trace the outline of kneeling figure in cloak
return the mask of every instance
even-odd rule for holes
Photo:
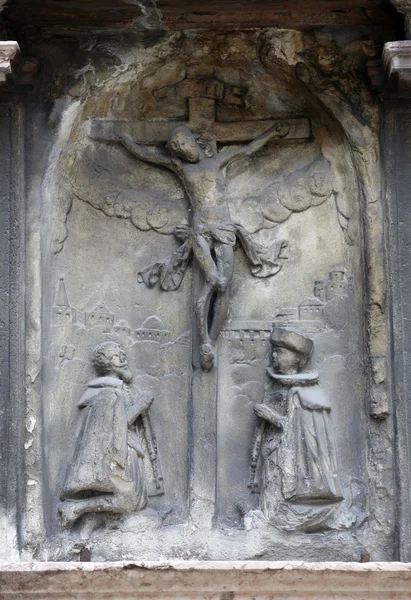
[[[74,455],[68,467],[60,498],[62,502],[59,509],[64,527],[70,527],[81,517],[88,513],[128,514],[143,509],[147,503],[147,489],[143,461],[144,455],[136,428],[137,419],[146,414],[153,400],[152,396],[147,394],[138,399],[133,399],[128,385],[132,379],[125,352],[117,342],[106,341],[97,346],[93,353],[93,364],[98,376],[88,383],[88,387],[78,403],[80,412],[78,425],[74,440],[75,446]]]
[[[254,411],[261,421],[255,436],[260,439],[262,457],[264,458],[262,488],[262,509],[267,518],[280,528],[290,531],[314,531],[340,527],[335,521],[336,511],[344,507],[342,486],[329,399],[319,384],[317,373],[303,371],[312,351],[313,341],[295,331],[274,327],[270,340],[273,348],[272,359],[273,367],[266,369],[275,390],[281,390],[273,395],[278,407],[273,407],[269,398],[254,407]],[[351,524],[353,519],[347,516],[347,521]]]

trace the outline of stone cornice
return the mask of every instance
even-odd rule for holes
[[[20,62],[20,49],[18,43],[15,41],[0,41],[0,82],[6,82],[7,76],[13,74],[17,67]]]
[[[169,598],[184,598],[192,600],[203,600],[207,598],[231,599],[240,598],[257,598],[261,600],[299,599],[330,598],[337,600],[380,600],[388,598],[398,600],[409,599],[411,594],[411,563],[337,563],[271,562],[213,562],[177,561],[171,562],[44,563],[0,564],[0,594],[2,599],[13,598],[39,598],[43,599],[64,598],[88,599],[119,598],[128,599]]]
[[[383,56],[383,66],[387,80],[391,88],[395,89],[400,96],[411,96],[411,40],[405,40],[386,43],[384,47]]]
[[[383,56],[383,67],[388,85],[388,88],[394,91],[398,96],[407,97],[411,97],[411,0],[390,0],[391,4],[395,7],[396,10],[404,15],[405,40],[389,42],[384,45]]]
[[[23,94],[33,88],[35,82],[35,78],[38,68],[38,59],[26,59],[22,57],[18,43],[15,41],[0,41],[0,95],[7,97],[11,97]]]

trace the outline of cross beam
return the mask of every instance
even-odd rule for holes
[[[277,123],[285,120],[289,125],[289,133],[283,139],[305,141],[309,140],[311,136],[311,130],[309,118],[303,117],[265,119],[229,122],[219,122],[215,120],[215,103],[214,99],[197,97],[188,99],[189,105],[189,118],[185,121],[128,121],[101,119],[95,119],[91,120],[89,136],[94,139],[100,141],[115,141],[114,131],[119,129],[131,136],[134,141],[141,144],[153,145],[166,142],[170,134],[175,128],[185,125],[193,132],[199,134],[205,139],[215,143],[249,142]]]

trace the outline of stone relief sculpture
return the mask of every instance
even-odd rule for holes
[[[147,505],[147,492],[146,477],[143,460],[144,453],[136,427],[137,422],[141,421],[157,487],[161,485],[162,477],[157,458],[157,446],[150,421],[149,410],[154,398],[149,393],[134,399],[129,387],[132,377],[123,348],[117,342],[105,341],[95,348],[93,354],[93,365],[98,375],[88,383],[88,387],[78,403],[78,407],[81,412],[74,440],[75,448],[73,457],[68,467],[60,497],[61,501],[59,509],[63,526],[69,528],[81,517],[86,514],[107,513],[123,515],[141,510]]]
[[[385,365],[384,310],[377,288],[384,285],[379,255],[379,163],[376,159],[376,106],[348,113],[328,83],[335,75],[319,75],[318,40],[329,33],[274,30],[262,31],[176,33],[161,37],[155,31],[118,41],[92,38],[93,56],[69,75],[55,85],[66,93],[42,111],[27,112],[27,141],[44,129],[44,143],[37,161],[28,157],[27,250],[27,336],[25,372],[9,389],[19,391],[18,381],[26,381],[20,457],[26,462],[21,485],[27,510],[22,512],[22,536],[39,557],[75,561],[86,543],[93,560],[197,559],[202,560],[358,560],[365,549],[374,561],[387,558],[392,529],[389,506],[395,499],[391,415],[385,423],[373,416],[389,412],[382,406],[370,416],[370,388],[386,385],[390,407],[389,359]],[[308,338],[304,352],[275,345],[276,350],[299,357],[293,373],[281,373],[275,363],[267,373],[273,325]],[[91,365],[91,350],[107,340],[124,351],[133,379]],[[369,507],[370,523],[360,529],[352,504],[354,478]],[[352,102],[369,100],[369,89],[348,81]],[[301,60],[308,66],[313,81],[295,77]],[[251,488],[249,484],[251,450],[256,429]],[[271,58],[263,65],[264,47],[272,45]]]
[[[164,198],[164,193],[156,192],[139,182],[139,196],[137,200],[135,186],[128,180],[133,180],[133,173],[126,166],[126,182],[117,173],[125,168],[120,157],[112,153],[104,153],[104,147],[97,146],[91,156],[84,158],[81,164],[83,170],[73,182],[72,186],[75,196],[99,210],[109,217],[129,219],[133,226],[142,231],[153,230],[162,235],[174,235],[177,225],[186,222],[187,211],[185,199],[180,192],[171,192]],[[334,172],[329,162],[321,152],[317,157],[303,168],[295,170],[291,174],[276,176],[269,184],[255,189],[253,193],[239,191],[239,195],[232,195],[227,199],[232,220],[243,227],[251,235],[263,230],[275,229],[280,224],[286,222],[293,214],[307,211],[324,203],[328,200],[334,198],[337,210],[337,216],[347,244],[352,245],[354,241],[346,236],[353,235],[351,224],[352,219],[341,222],[341,195],[336,185]],[[197,142],[201,147],[211,149],[211,145],[195,135]],[[106,190],[104,194],[100,194],[102,189]],[[346,214],[350,214],[346,208]]]
[[[251,264],[253,276],[266,277],[276,274],[281,268],[283,243],[275,243],[269,250],[254,242],[242,226],[232,221],[225,193],[225,176],[224,169],[236,160],[256,152],[272,139],[286,137],[291,127],[287,122],[279,122],[247,145],[215,154],[209,146],[203,148],[188,127],[182,126],[172,130],[167,142],[168,154],[149,150],[133,141],[131,137],[119,130],[115,134],[117,140],[139,159],[169,169],[178,176],[189,199],[193,211],[191,226],[176,227],[175,235],[183,244],[168,259],[156,263],[142,270],[139,274],[142,280],[149,288],[158,283],[163,290],[168,291],[178,289],[192,253],[204,274],[205,282],[196,305],[196,311],[201,344],[200,352],[202,369],[210,370],[214,362],[214,348],[228,311],[229,287],[234,267],[234,244],[239,240]]]
[[[53,326],[66,325],[73,325],[76,321],[76,310],[70,306],[63,276],[59,280],[55,302],[52,308],[52,322]]]
[[[355,233],[362,233],[362,203],[373,199],[361,187],[361,174],[373,174],[356,149],[354,132],[348,138],[336,117],[311,95],[310,86],[291,82],[297,53],[289,54],[290,68],[263,69],[258,56],[266,35],[253,32],[245,48],[239,34],[222,61],[218,56],[226,38],[223,32],[214,52],[211,42],[178,57],[186,36],[166,36],[162,54],[155,45],[143,55],[137,47],[119,63],[107,63],[101,73],[90,71],[80,77],[69,103],[57,103],[45,122],[56,140],[46,176],[33,177],[45,186],[32,190],[47,240],[54,241],[54,223],[65,212],[67,235],[56,250],[41,242],[41,329],[36,334],[44,361],[41,385],[35,360],[31,363],[32,387],[24,446],[28,462],[27,507],[41,507],[27,517],[39,521],[45,506],[46,534],[42,552],[59,560],[78,559],[78,549],[87,544],[94,560],[173,558],[288,560],[355,560],[378,539],[383,546],[389,534],[379,536],[380,516],[360,531],[352,506],[354,476],[373,515],[372,494],[389,495],[391,486],[372,491],[389,472],[390,464],[375,478],[368,444],[379,426],[368,419],[368,379],[362,362],[367,351],[367,269]],[[266,374],[273,325],[301,333],[310,349],[289,352],[300,357],[293,373],[280,373],[275,363]],[[134,380],[91,366],[90,351],[108,339],[124,351]],[[249,488],[250,453],[257,424],[252,480]],[[159,458],[166,478],[164,491]]]
[[[214,363],[214,347],[227,316],[230,285],[234,267],[234,246],[238,240],[246,254],[253,276],[263,278],[274,275],[280,271],[287,256],[287,241],[278,240],[266,246],[253,239],[252,234],[264,228],[272,228],[288,219],[290,215],[321,204],[333,195],[339,205],[329,162],[321,155],[306,167],[271,183],[251,196],[242,199],[237,211],[231,209],[226,187],[226,170],[235,160],[252,155],[273,139],[292,141],[311,139],[310,122],[306,117],[292,117],[286,119],[218,122],[217,106],[236,106],[245,109],[247,89],[234,87],[222,81],[211,71],[209,75],[191,77],[188,71],[180,82],[154,88],[152,100],[164,114],[173,113],[177,97],[188,105],[188,119],[161,121],[149,110],[152,121],[111,121],[107,119],[95,119],[91,122],[90,135],[94,140],[120,143],[134,156],[147,163],[169,170],[177,176],[190,203],[191,220],[189,224],[172,226],[173,213],[181,217],[181,207],[174,197],[164,204],[151,189],[141,190],[148,202],[136,202],[130,187],[113,174],[105,204],[102,198],[95,200],[92,192],[76,188],[75,193],[110,216],[129,217],[136,227],[143,230],[153,229],[163,234],[173,233],[181,245],[171,256],[139,270],[139,280],[151,288],[157,284],[164,292],[179,289],[192,254],[206,279],[195,305],[200,341],[200,360],[203,370],[210,370]],[[107,171],[104,165],[93,164],[93,172],[106,179]],[[240,144],[234,148],[217,149],[218,144]],[[165,143],[165,149],[154,148]],[[153,200],[158,206],[149,207]],[[241,219],[241,212],[247,216]]]
[[[296,331],[275,326],[270,337],[272,348],[272,367],[267,368],[267,372],[275,387],[266,387],[264,402],[254,405],[254,411],[260,421],[254,436],[249,487],[256,490],[258,486],[257,475],[257,465],[261,454],[263,461],[261,495],[261,508],[267,519],[276,527],[290,531],[315,531],[346,528],[355,524],[359,515],[353,511],[350,500],[344,501],[342,474],[339,464],[332,419],[330,402],[319,383],[318,373],[304,371],[313,349],[312,340]]]
[[[94,162],[90,164],[92,178],[83,180],[81,188],[74,186],[75,194],[110,217],[129,218],[134,226],[144,231],[152,229],[164,235],[174,234],[180,245],[172,255],[138,271],[139,281],[150,287],[157,285],[164,291],[177,290],[180,286],[193,253],[205,276],[205,284],[196,305],[201,342],[201,356],[203,369],[211,369],[214,361],[214,347],[227,314],[229,285],[233,270],[233,245],[238,242],[245,252],[253,277],[264,278],[277,274],[288,256],[288,242],[280,239],[267,247],[257,242],[252,235],[263,229],[271,229],[288,220],[292,215],[320,205],[334,196],[336,203],[338,197],[330,164],[321,154],[305,167],[278,179],[237,202],[226,196],[226,168],[241,157],[247,157],[257,150],[257,140],[234,150],[214,151],[212,143],[201,138],[185,126],[174,128],[167,137],[167,153],[137,143],[124,131],[125,125],[120,122],[93,121],[92,137],[121,143],[133,155],[145,162],[167,168],[177,175],[191,204],[191,225],[181,224],[184,220],[183,199],[170,198],[165,202],[163,197],[144,188],[139,189],[146,202],[135,201],[135,192],[116,176],[119,164],[105,166]],[[292,118],[288,121],[277,121],[270,133],[264,132],[258,137],[258,148],[273,139],[289,139],[291,133],[281,132],[281,128],[295,127]],[[96,188],[95,171],[99,173],[99,188]],[[108,194],[101,194],[100,189],[107,186]],[[159,126],[159,121],[146,124]],[[116,199],[114,207],[111,199],[113,195]],[[104,156],[97,160],[104,162]]]
[[[204,77],[185,77],[185,85],[176,87],[188,102],[188,119],[184,121],[144,121],[126,122],[95,119],[91,122],[90,136],[95,140],[121,143],[132,154],[141,160],[169,170],[176,174],[191,204],[192,218],[189,226],[176,227],[173,233],[182,244],[171,257],[139,271],[140,280],[150,287],[158,283],[163,291],[176,290],[180,285],[192,253],[206,280],[196,304],[196,310],[200,340],[200,359],[203,370],[210,370],[214,363],[214,347],[227,314],[229,289],[234,267],[233,248],[238,238],[248,258],[254,276],[263,277],[274,275],[281,269],[283,260],[288,257],[284,254],[285,242],[278,242],[267,248],[255,242],[244,227],[232,220],[226,195],[225,170],[234,160],[254,154],[272,139],[310,139],[310,124],[307,118],[221,122],[216,121],[216,101],[243,105],[246,89],[232,88],[211,74]],[[247,142],[249,144],[217,152],[217,142],[225,144]],[[165,142],[167,152],[155,150],[151,147]],[[169,85],[166,94],[170,92]]]

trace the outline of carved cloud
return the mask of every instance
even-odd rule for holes
[[[187,222],[187,203],[184,197],[174,198],[162,191],[160,187],[149,186],[150,181],[139,176],[134,163],[132,168],[119,152],[113,152],[103,147],[95,151],[87,152],[77,159],[72,181],[72,189],[75,196],[95,208],[101,211],[107,216],[128,219],[137,228],[144,231],[152,229],[162,234],[172,234],[176,225]]]
[[[332,170],[330,164],[321,154],[317,159],[303,169],[296,170],[288,176],[279,178],[258,192],[258,195],[249,196],[241,200],[232,210],[233,218],[242,225],[251,233],[264,229],[272,228],[285,221],[294,213],[302,212],[322,204],[332,197],[335,198],[338,213],[348,221],[351,215],[349,207],[343,208],[347,203],[339,195],[334,183]],[[343,229],[347,222],[339,223]]]

